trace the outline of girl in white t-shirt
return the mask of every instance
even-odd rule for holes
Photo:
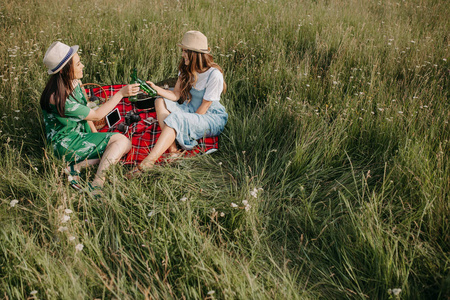
[[[215,63],[208,47],[207,38],[199,31],[187,31],[183,37],[182,43],[177,45],[182,48],[182,59],[179,65],[179,76],[173,92],[156,86],[153,82],[147,82],[162,98],[156,100],[155,105],[158,121],[162,131],[157,142],[147,157],[133,170],[132,174],[140,173],[143,169],[151,168],[159,157],[167,150],[175,155],[178,151],[175,141],[184,149],[191,150],[197,145],[197,140],[203,137],[217,136],[222,132],[229,116],[220,101],[220,97],[226,88],[221,67]],[[180,98],[184,101],[181,105],[177,102]]]

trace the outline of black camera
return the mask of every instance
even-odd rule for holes
[[[117,129],[123,133],[127,133],[128,129],[128,127],[132,124],[141,120],[140,113],[137,113],[133,111],[128,111],[124,117],[125,121],[119,124],[118,123]]]
[[[124,117],[126,125],[130,126],[132,123],[139,122],[141,119],[140,114],[133,111],[128,111]]]

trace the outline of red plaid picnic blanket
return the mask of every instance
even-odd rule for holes
[[[127,165],[140,163],[148,154],[151,150],[156,142],[161,132],[161,131],[156,118],[156,113],[153,108],[144,110],[136,109],[132,103],[128,101],[128,98],[123,98],[116,107],[119,111],[122,118],[119,123],[125,122],[124,116],[133,109],[135,113],[139,113],[141,117],[141,121],[131,124],[128,128],[128,130],[125,135],[132,141],[132,148],[130,152],[122,158],[122,162]],[[204,138],[198,140],[198,146],[192,150],[186,151],[185,156],[192,156],[200,154],[211,153],[218,149],[218,136],[214,137]],[[122,88],[126,84],[120,84],[116,85],[101,86],[109,98],[111,97]],[[100,87],[92,88],[92,91],[95,96],[105,98],[104,93]],[[121,132],[117,129],[118,124],[109,129],[107,125],[98,131],[100,132],[105,132],[109,131],[116,132]],[[85,90],[89,97],[91,96],[91,90],[87,88]]]

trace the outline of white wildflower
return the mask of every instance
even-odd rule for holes
[[[59,233],[60,232],[63,232],[68,230],[68,227],[67,227],[62,226],[58,228]]]
[[[147,216],[150,217],[152,217],[154,214],[155,213],[153,209],[152,211],[149,212]]]
[[[399,288],[394,288],[396,289],[392,289],[393,296],[394,295],[396,296],[400,294],[402,290]]]
[[[73,211],[69,209],[65,209],[64,212],[67,214],[71,214]]]
[[[75,247],[76,251],[82,251],[84,247],[84,245],[82,244],[77,244]]]
[[[220,217],[224,217],[225,215],[224,211],[223,213],[222,211],[220,214]]]
[[[213,290],[209,291],[208,290],[207,295],[212,295],[216,292]]]
[[[10,206],[13,207],[19,202],[19,201],[15,199],[10,202]]]
[[[248,201],[247,200],[243,200],[242,203],[244,206],[247,205],[248,205]]]
[[[232,202],[231,205],[231,207],[236,208],[238,207],[238,205]]]
[[[185,202],[187,199],[187,197],[183,197],[179,200],[182,202]]]
[[[69,221],[70,220],[70,216],[66,215],[63,215],[61,219],[61,223],[65,223]]]
[[[263,189],[261,188],[254,188],[251,192],[250,190],[251,197],[252,195],[255,199],[256,198],[258,197],[258,193],[261,191],[263,191]]]
[[[36,295],[38,292],[35,290],[34,290],[30,292],[30,295]]]
[[[398,296],[401,292],[402,290],[399,288],[395,288],[393,289],[389,289],[388,292],[389,294],[393,294],[394,296]]]
[[[245,206],[245,211],[249,211],[251,207],[251,206],[252,205],[248,204],[246,205]]]

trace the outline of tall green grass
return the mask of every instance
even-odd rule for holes
[[[450,154],[448,51],[450,9],[445,1],[285,1],[273,0],[103,1],[3,1],[0,5],[0,137],[0,298],[7,299],[40,298],[45,299],[333,299],[352,298],[447,299],[450,295],[449,222]],[[62,172],[64,166],[45,146],[39,103],[40,94],[48,78],[42,60],[47,47],[55,40],[80,45],[82,62],[86,65],[84,82],[104,84],[128,82],[130,69],[137,66],[140,77],[157,81],[176,76],[181,53],[176,45],[186,30],[198,29],[207,35],[216,61],[224,68],[229,91],[222,98],[230,119],[220,139],[220,151],[211,155],[185,159],[170,165],[161,165],[142,178],[127,181],[122,178],[127,168],[120,166],[111,169],[104,196],[99,200],[71,190]],[[88,180],[96,170],[92,168],[82,174]],[[402,289],[399,295],[392,294],[394,288]]]

